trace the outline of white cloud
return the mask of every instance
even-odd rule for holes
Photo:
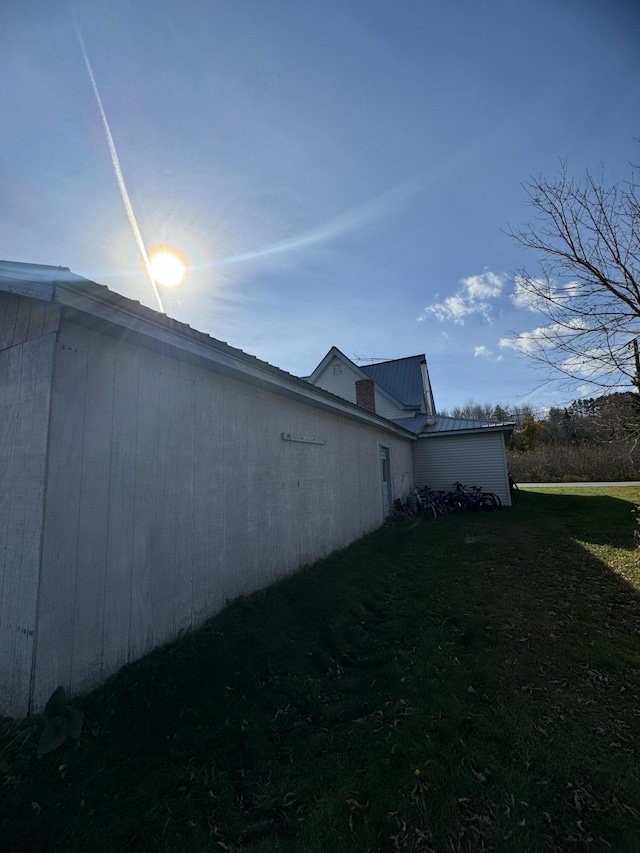
[[[538,278],[527,278],[521,275],[516,275],[514,291],[511,295],[511,300],[516,307],[536,313],[544,313],[549,303],[560,305],[577,294],[581,286],[579,282],[572,281],[558,288],[553,282]]]
[[[460,295],[447,297],[444,301],[425,308],[426,312],[433,313],[439,321],[450,320],[459,324],[463,324],[463,318],[467,315],[480,311],[484,311],[484,305],[480,305],[469,300]]]
[[[479,314],[491,323],[492,304],[487,300],[494,299],[501,295],[506,277],[489,271],[480,275],[471,276],[461,280],[458,292],[442,301],[426,306],[423,313],[418,319],[422,321],[430,314],[434,315],[439,322],[450,321],[460,325],[464,325],[464,318],[473,314]]]
[[[487,359],[491,357],[492,351],[487,347],[483,345],[474,347],[474,358],[482,358]]]
[[[474,358],[481,358],[486,360],[490,360],[498,363],[503,360],[502,354],[497,355],[499,356],[494,356],[493,351],[489,348],[483,345],[478,346],[474,347]]]
[[[576,387],[576,391],[580,397],[584,398],[587,397],[602,394],[602,386],[596,384],[588,383],[582,383]]]
[[[530,331],[520,333],[512,337],[504,337],[499,340],[499,346],[502,348],[509,348],[526,354],[535,351],[546,339],[546,327],[539,327]]]
[[[571,337],[588,331],[588,324],[584,318],[577,317],[565,324],[551,324],[520,333],[512,337],[505,337],[500,339],[499,344],[500,348],[510,348],[526,354],[531,353],[546,345],[557,345]]]
[[[532,292],[529,288],[525,286],[525,279],[518,274],[515,278],[515,284],[514,291],[511,297],[512,302],[518,308],[525,309],[534,312],[539,312],[544,305],[544,299],[536,292]],[[542,287],[544,283],[541,279],[534,279],[536,286]]]
[[[560,362],[561,367],[569,373],[578,377],[585,379],[602,376],[611,373],[612,369],[611,356],[609,351],[601,347],[599,348],[595,347],[586,350],[582,353],[575,353]]]
[[[497,275],[491,272],[488,272],[481,275],[470,276],[462,280],[463,287],[465,288],[470,299],[476,300],[500,296],[506,277]]]

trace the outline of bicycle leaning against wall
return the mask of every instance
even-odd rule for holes
[[[493,493],[483,491],[481,486],[466,486],[459,482],[454,483],[454,490],[466,503],[466,509],[470,510],[493,511],[500,509],[502,504],[499,496]]]
[[[519,499],[519,488],[510,471],[508,475],[511,501],[512,505],[518,504]]]

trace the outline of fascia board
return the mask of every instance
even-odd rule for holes
[[[430,433],[423,433],[417,434],[417,439],[431,439],[443,436],[449,436],[464,435],[500,432],[512,432],[514,427],[507,425],[498,425],[489,427],[478,427],[462,429],[441,431]]]
[[[0,291],[48,302],[53,301],[55,291],[55,287],[54,283],[40,282],[26,279],[22,280],[13,276],[9,277],[5,275],[0,271]]]

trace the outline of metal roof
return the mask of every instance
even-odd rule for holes
[[[413,417],[394,419],[395,423],[413,432],[420,437],[456,433],[486,431],[512,431],[515,426],[514,422],[504,422],[500,421],[467,419],[436,415],[432,417],[423,413],[419,413]]]
[[[399,359],[359,366],[362,371],[379,386],[401,402],[403,406],[421,408],[423,401],[423,385],[420,365],[425,359],[425,355],[417,355]]]

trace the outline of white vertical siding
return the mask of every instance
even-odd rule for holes
[[[30,339],[0,351],[0,713],[22,715],[28,712],[36,622],[45,480],[50,396],[55,334]],[[26,337],[22,331],[17,338]]]
[[[134,544],[137,435],[137,414],[140,349],[122,341],[115,341],[112,349],[114,358],[113,401],[110,439],[109,490],[109,503],[107,523],[107,551],[104,571],[103,596],[103,617],[101,643],[101,679],[120,668],[129,660],[128,642],[131,620],[131,597],[132,577],[131,568]]]
[[[314,384],[317,386],[353,403],[356,403],[356,381],[362,379],[362,375],[345,364],[341,359],[333,358],[322,373],[318,377]],[[334,373],[334,368],[339,369],[340,373]]]
[[[476,433],[422,438],[415,442],[413,450],[415,485],[422,486],[427,485],[433,488],[449,490],[457,480],[469,485],[480,485],[485,490],[498,494],[505,506],[510,505],[510,498],[503,432],[488,433]]]
[[[96,674],[101,672],[106,579],[105,574],[107,557],[110,502],[111,438],[113,427],[113,413],[115,378],[115,351],[93,346],[90,338],[86,348],[84,338],[75,342],[85,352],[70,355],[85,365],[80,375],[85,381],[83,417],[78,424],[78,446],[72,469],[75,477],[77,473],[76,458],[80,462],[78,503],[79,519],[77,530],[76,571],[81,577],[99,579],[99,583],[91,584],[77,580],[73,585],[73,627],[70,663],[74,670],[77,682],[82,685],[96,683]],[[104,524],[94,525],[94,518],[104,518]],[[49,452],[55,455],[58,449],[52,446]],[[57,406],[54,411],[57,419],[60,413]]]
[[[57,345],[52,391],[48,462],[42,553],[42,566],[38,608],[38,628],[36,638],[34,679],[46,674],[48,693],[43,698],[45,702],[56,687],[69,685],[74,645],[74,620],[78,596],[85,602],[101,581],[99,573],[88,575],[84,566],[78,564],[78,545],[80,538],[85,539],[81,526],[90,526],[90,518],[81,507],[82,475],[83,447],[85,432],[85,399],[87,390],[88,342],[83,335],[70,333],[72,328],[65,335],[61,334]],[[100,536],[101,532],[97,527],[89,532],[89,539]],[[102,625],[95,625],[96,634],[102,635]],[[69,400],[78,400],[74,405],[65,405]],[[91,561],[95,570],[98,555]],[[90,655],[93,650],[85,649],[83,655]],[[92,581],[86,585],[82,582],[89,577]],[[36,699],[36,709],[43,704]]]
[[[413,442],[170,357],[145,350],[67,322],[61,326],[52,402],[49,475],[46,497],[41,586],[33,702],[40,709],[58,684],[73,692],[97,684],[120,667],[216,612],[227,600],[256,589],[354,540],[383,522],[379,444],[390,446],[393,483],[409,489]],[[282,440],[282,433],[321,438],[322,444]]]
[[[409,414],[406,410],[402,409],[394,404],[377,389],[377,387],[374,387],[376,411],[377,414],[389,419],[393,419],[405,417]]]

